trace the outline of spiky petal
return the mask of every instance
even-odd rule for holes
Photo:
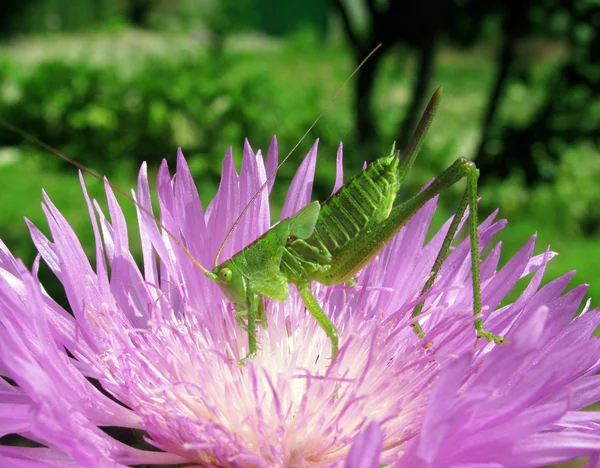
[[[267,303],[268,329],[259,331],[260,353],[243,368],[236,362],[248,353],[246,333],[237,326],[231,305],[151,217],[137,209],[143,261],[141,270],[134,261],[124,216],[107,184],[108,215],[86,196],[95,237],[96,265],[92,269],[74,232],[46,194],[43,201],[52,241],[29,222],[32,238],[42,258],[63,284],[72,312],[66,312],[44,292],[36,277],[39,257],[31,273],[0,243],[0,360],[3,377],[0,399],[2,434],[20,434],[44,447],[0,447],[0,466],[109,466],[178,464],[208,466],[318,466],[377,467],[381,463],[405,467],[497,466],[515,467],[540,466],[584,456],[600,457],[598,414],[581,410],[600,399],[599,340],[590,336],[600,320],[600,310],[586,310],[573,320],[585,292],[585,285],[564,293],[570,274],[541,286],[544,270],[554,254],[533,255],[534,237],[505,265],[499,269],[500,246],[491,239],[506,223],[491,216],[478,228],[482,249],[491,247],[481,266],[485,326],[509,339],[505,346],[477,343],[473,329],[469,244],[462,241],[446,260],[434,288],[428,292],[422,322],[432,346],[426,349],[411,330],[411,313],[451,221],[425,242],[436,201],[427,203],[360,275],[355,288],[314,286],[314,295],[340,330],[342,348],[331,362],[329,340],[307,312],[294,291],[285,303]],[[255,154],[246,141],[241,174],[236,173],[231,154],[226,155],[219,192],[204,212],[184,156],[178,152],[176,177],[171,177],[165,162],[157,174],[161,223],[203,264],[210,266],[229,227],[277,163],[277,144],[273,140],[265,168],[260,151]],[[269,193],[266,189],[253,204],[223,251],[224,260],[270,228]],[[316,143],[292,183],[283,211],[289,216],[310,200],[317,150]],[[107,435],[104,425],[142,431],[146,441],[161,451],[133,448]],[[138,179],[137,200],[147,211],[152,209],[145,164]],[[520,278],[531,276],[528,286],[514,303],[500,307],[501,302]],[[341,146],[336,187],[341,182]]]

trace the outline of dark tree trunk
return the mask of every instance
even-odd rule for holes
[[[416,77],[412,91],[412,98],[406,115],[399,127],[398,135],[399,135],[398,143],[400,148],[404,148],[416,126],[418,120],[428,98],[427,94],[430,87],[431,79],[434,67],[435,57],[437,49],[437,42],[435,32],[428,35],[428,40],[422,44],[419,57],[419,62]]]
[[[22,25],[19,23],[20,13],[28,7],[28,3],[24,2],[21,0],[2,0],[0,3],[0,37],[9,37],[13,34],[19,32],[19,27]]]
[[[492,92],[490,94],[482,126],[481,137],[479,146],[473,160],[480,160],[485,158],[485,148],[494,122],[496,117],[499,105],[503,96],[510,73],[511,68],[515,58],[515,48],[517,40],[514,34],[505,33],[499,59],[499,61]]]
[[[148,15],[151,10],[152,6],[152,0],[130,0],[129,3],[127,13],[129,21],[134,25],[140,27],[144,27],[147,23]]]
[[[356,120],[357,142],[360,151],[355,153],[358,159],[352,162],[359,167],[365,160],[370,161],[376,157],[377,141],[377,126],[372,111],[371,104],[377,69],[384,52],[380,52],[368,60],[357,73],[355,91],[354,113]],[[357,57],[357,63],[363,58]]]
[[[530,168],[533,163],[532,158],[531,153],[520,155],[516,164],[512,159],[517,156],[512,154],[510,158],[502,157],[495,158],[486,151],[486,145],[492,133],[500,104],[510,77],[515,59],[515,49],[521,37],[528,31],[529,25],[527,11],[528,7],[527,3],[520,0],[512,0],[506,4],[506,9],[504,13],[503,32],[503,41],[498,60],[498,65],[493,87],[490,93],[482,125],[480,144],[474,157],[481,169],[482,178],[507,177],[512,167]]]

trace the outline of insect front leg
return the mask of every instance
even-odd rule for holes
[[[246,361],[253,358],[257,352],[256,329],[256,320],[258,312],[259,303],[263,302],[261,297],[255,294],[250,294],[248,300],[248,307],[247,311],[241,311],[236,314],[236,320],[239,313],[246,316],[246,329],[248,336],[248,346],[249,350],[248,355],[239,361],[239,365],[245,365]]]
[[[476,318],[474,324],[477,336],[488,341],[493,341],[497,344],[503,344],[506,340],[502,337],[494,334],[484,329],[482,320],[480,316],[482,310],[481,299],[479,244],[477,233],[478,224],[477,215],[477,184],[479,172],[473,163],[465,160],[459,160],[433,182],[432,186],[449,174],[453,180],[452,174],[467,178],[467,186],[453,220],[445,237],[428,279],[421,291],[421,295],[425,294],[433,285],[442,266],[449,254],[451,244],[458,230],[460,222],[468,206],[470,211],[469,222],[469,232],[471,249],[473,294],[473,313]],[[421,301],[413,311],[412,317],[420,316],[425,302]],[[423,338],[425,334],[420,324],[417,322],[412,326],[419,337]],[[437,184],[442,188],[446,185],[442,182]],[[456,182],[456,180],[446,184],[449,186]]]
[[[307,282],[302,284],[298,284],[297,287],[300,295],[306,307],[310,313],[317,321],[331,341],[332,353],[331,358],[333,359],[337,353],[339,345],[338,340],[338,332],[336,327],[327,316],[312,294],[310,282]]]
[[[257,312],[256,317],[263,329],[267,329],[268,327],[267,319],[263,300],[258,300],[258,308]],[[247,321],[248,311],[245,309],[235,313],[235,318],[238,325],[242,330],[247,331],[248,329]]]
[[[242,330],[247,331],[248,329],[246,319],[248,313],[247,309],[243,309],[245,310],[236,311],[235,316],[234,316],[236,321],[238,325]]]
[[[268,326],[266,313],[264,303],[264,299],[261,297],[258,298],[257,318],[261,324],[262,328],[266,330]]]

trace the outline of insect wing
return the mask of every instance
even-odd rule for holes
[[[318,218],[320,211],[320,203],[317,201],[311,203],[302,209],[292,217],[290,219],[291,225],[290,234],[296,238],[305,239],[309,238],[313,234]]]

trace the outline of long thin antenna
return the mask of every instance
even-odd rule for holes
[[[265,181],[259,188],[244,208],[231,227],[224,239],[216,255],[214,263],[215,268],[218,264],[218,261],[221,254],[231,236],[245,214],[249,209],[253,202],[257,199],[261,192],[276,175],[279,170],[297,148],[311,131],[321,118],[329,109],[335,100],[358,71],[375,53],[383,44],[379,44],[367,55],[338,89],[322,111],[296,144],[279,164],[273,172],[269,175]]]
[[[62,153],[58,150],[45,143],[33,135],[11,124],[0,117],[0,125],[17,134],[39,147],[51,153],[76,167],[82,171],[89,174],[98,179],[107,183],[113,190],[133,203],[145,214],[153,219],[157,224],[188,257],[196,267],[197,267],[208,277],[215,280],[217,275],[200,264],[191,253],[175,235],[170,232],[162,222],[147,209],[132,197],[107,179],[91,169]],[[236,220],[228,232],[219,249],[215,258],[215,266],[218,266],[218,260],[227,242],[245,214],[261,192],[276,175],[279,170],[294,152],[322,117],[329,109],[334,101],[361,67],[370,59],[381,46],[380,43],[367,55],[338,89],[322,111],[296,144],[268,177],[253,196]]]
[[[25,131],[18,128],[1,118],[0,119],[0,125],[14,132],[34,144],[73,165],[82,171],[89,174],[98,179],[107,183],[114,190],[122,196],[126,198],[133,203],[145,214],[151,217],[167,234],[174,242],[206,276],[212,279],[216,279],[216,275],[201,265],[191,253],[175,235],[170,232],[162,222],[147,209],[138,202],[132,197],[117,186],[101,175],[62,153],[49,145],[43,142],[33,135]]]

